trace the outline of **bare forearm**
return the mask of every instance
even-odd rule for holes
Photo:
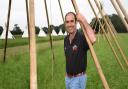
[[[94,31],[87,22],[86,19],[83,23],[82,21],[82,24],[84,28],[84,29],[86,32],[88,36],[88,37],[92,44],[96,42],[96,37]]]
[[[84,28],[84,31],[87,33],[88,37],[92,44],[95,43],[96,39],[95,33],[94,32],[88,23],[86,19],[82,14],[78,13],[77,14],[77,20],[81,23]]]

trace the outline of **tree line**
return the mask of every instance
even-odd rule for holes
[[[114,14],[110,15],[105,15],[108,16],[112,23],[118,33],[126,33],[127,31],[121,19],[118,15]],[[58,35],[59,32],[61,28],[63,33],[65,32],[65,29],[64,24],[60,24],[59,26],[50,25],[49,29],[48,27],[43,27],[39,28],[39,26],[35,26],[35,33],[38,34],[41,29],[47,34],[50,32],[51,33],[53,29],[55,30]],[[93,18],[91,22],[90,23],[91,27],[97,32],[95,33],[98,33],[101,27],[99,25],[99,21],[98,23],[97,18]],[[18,24],[15,24],[11,32],[13,35],[22,35],[23,33],[23,28],[22,30]],[[1,35],[3,31],[3,27],[1,26],[0,26],[0,33]],[[102,18],[99,19],[102,24],[103,26],[104,24],[104,22]]]
[[[121,19],[118,15],[114,14],[110,15],[106,15],[103,17],[107,18],[108,16],[111,21],[114,27],[118,34],[119,33],[127,33],[127,29],[123,23]],[[95,28],[96,33],[98,33],[101,28],[101,27],[97,19],[98,18],[93,18],[90,24],[91,25],[94,30]],[[106,28],[105,23],[103,19],[104,18],[99,18],[100,22],[101,22],[103,27],[104,27],[104,28],[107,33],[107,26]],[[102,30],[101,33],[103,33]]]

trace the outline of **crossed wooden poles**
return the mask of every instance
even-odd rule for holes
[[[26,0],[26,6],[27,20],[28,26],[29,38],[29,42],[30,58],[30,89],[38,89],[37,82],[37,74],[36,51],[35,33],[35,21],[34,16],[35,18],[34,5],[34,0],[29,0],[29,10],[28,7],[28,0]],[[118,42],[116,32],[115,34],[115,30],[109,18],[103,15],[104,13],[100,7],[98,0],[94,0],[98,8],[101,15],[102,16],[106,26],[108,27],[109,32],[122,56],[128,68],[128,61],[125,55]],[[85,31],[83,30],[85,37],[89,45],[90,51],[94,60],[94,62],[96,66],[98,73],[101,79],[103,85],[105,89],[110,89],[105,77],[103,73],[99,62],[93,47]],[[128,16],[121,3],[120,0],[116,0],[117,3],[113,2],[115,1],[114,0],[110,0],[115,9],[121,18],[128,32]],[[110,41],[110,37],[106,34],[104,27],[98,18],[98,17],[90,1],[91,0],[88,0],[89,3],[91,8],[94,13],[95,17],[96,15],[97,20],[99,23],[103,32],[104,32],[106,38],[119,64],[123,71],[125,71],[125,69],[119,59]],[[5,64],[7,43],[8,32],[10,16],[11,6],[11,0],[9,0],[8,15],[7,20],[6,35],[4,51],[4,56],[3,61]],[[71,0],[73,5],[76,12],[77,14],[79,11],[77,4],[75,0]],[[47,19],[49,30],[50,31],[49,23],[49,18],[47,8],[46,0],[44,0],[45,6],[47,17]],[[49,33],[50,40],[52,55],[53,53],[53,62],[54,60],[54,54],[52,44],[51,32],[50,32]],[[61,5],[60,0],[58,0],[63,20],[64,22],[64,18],[62,9]],[[118,4],[119,7],[117,7],[117,5]],[[82,25],[81,27],[83,28]],[[123,16],[124,14],[124,18]]]

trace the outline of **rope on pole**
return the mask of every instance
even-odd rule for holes
[[[8,9],[7,24],[7,27],[5,23],[6,35],[5,39],[4,52],[3,62],[4,64],[6,60],[6,56],[7,44],[8,34],[9,24],[10,18],[11,6],[12,0],[9,0]]]
[[[30,26],[29,24],[30,32],[30,52],[29,50],[30,54],[30,89],[38,89],[37,86],[38,88],[37,83],[37,70],[36,55],[36,48],[35,33],[35,21],[34,16],[35,18],[34,13],[34,8],[35,10],[34,5],[34,0],[29,0],[29,22]]]
[[[110,89],[107,82],[105,77],[103,73],[100,65],[97,57],[94,50],[92,45],[87,35],[87,34],[83,28],[84,27],[82,27],[84,34],[85,37],[89,46],[92,56],[94,60],[94,62],[96,66],[98,72],[102,81],[103,85],[105,89]],[[76,12],[77,13],[79,13],[78,7],[75,1],[76,0],[71,0],[73,5]]]

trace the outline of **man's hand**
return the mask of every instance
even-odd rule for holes
[[[87,24],[87,21],[84,16],[80,13],[78,13],[76,14],[77,20],[77,21],[81,23],[86,22]]]

